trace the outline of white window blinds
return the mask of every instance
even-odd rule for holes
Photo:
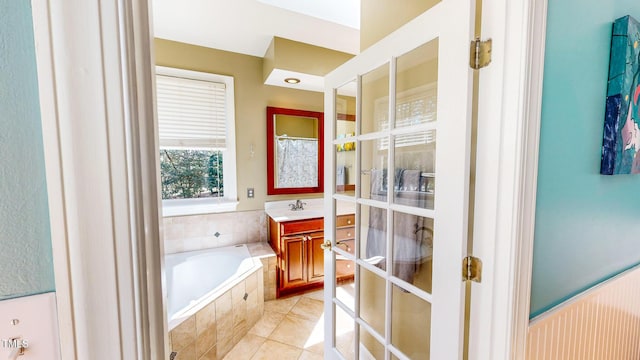
[[[227,147],[226,138],[227,131],[226,126],[227,113],[226,108],[226,91],[224,83],[214,82],[161,75],[157,75],[156,81],[159,134],[160,146],[164,148],[223,150]]]

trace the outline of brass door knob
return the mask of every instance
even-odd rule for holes
[[[325,241],[319,246],[324,250],[329,250],[329,252],[332,248],[332,245],[331,240],[325,239]]]

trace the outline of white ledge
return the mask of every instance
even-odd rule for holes
[[[236,210],[239,201],[227,200],[212,199],[187,199],[163,200],[162,203],[163,217],[167,217],[202,214],[214,213],[231,212]]]

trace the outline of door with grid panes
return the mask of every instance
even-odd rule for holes
[[[465,326],[465,285],[461,277],[462,260],[467,254],[472,89],[473,71],[469,65],[469,44],[473,37],[475,8],[470,0],[444,0],[325,77],[325,139],[333,141],[325,141],[325,239],[332,245],[325,250],[325,359],[459,359],[463,357]],[[355,272],[353,279],[339,276],[346,268]],[[339,220],[346,217],[354,219],[352,225]]]

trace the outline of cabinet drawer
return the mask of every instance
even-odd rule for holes
[[[355,254],[355,244],[353,239],[349,240],[344,240],[336,242],[336,246],[343,250],[344,250],[351,254]]]
[[[337,260],[336,263],[336,274],[335,274],[338,279],[342,279],[346,278],[351,277],[354,275],[354,263],[353,261],[345,260]]]
[[[349,239],[354,239],[355,235],[355,228],[353,227],[348,227],[344,228],[340,228],[336,229],[336,241],[339,241]]]
[[[352,226],[355,224],[355,215],[353,214],[349,214],[347,215],[343,215],[337,216],[336,221],[336,227],[339,228],[339,227]]]
[[[298,233],[307,232],[322,231],[324,227],[324,218],[317,218],[313,219],[294,221],[289,221],[280,223],[281,231],[281,235],[293,234]]]

